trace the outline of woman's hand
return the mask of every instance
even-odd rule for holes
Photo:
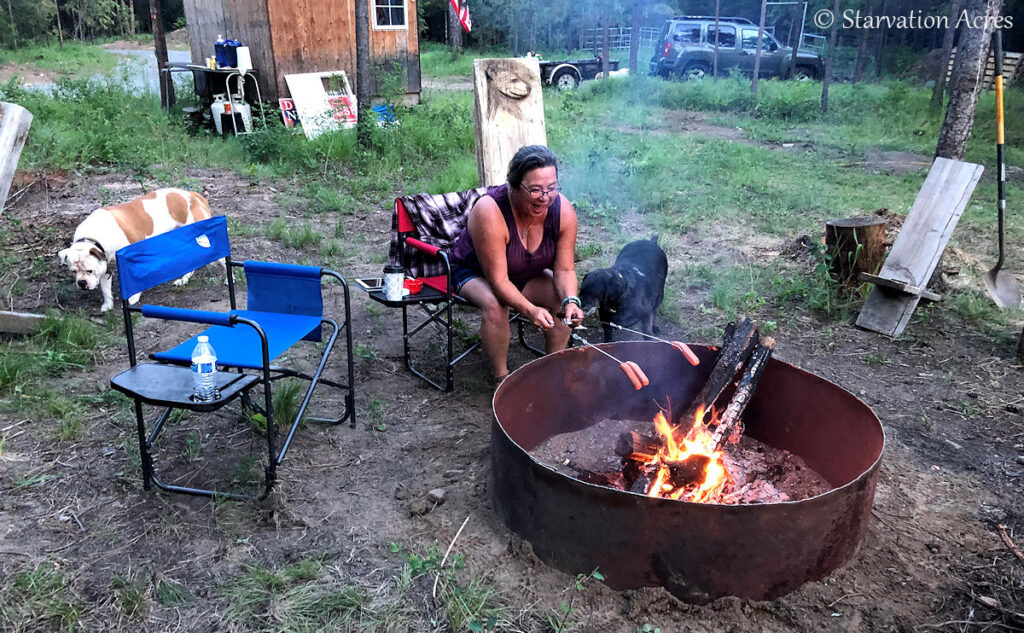
[[[554,327],[555,322],[550,312],[546,309],[542,307],[535,307],[530,313],[530,319],[532,324],[544,330],[548,330]]]
[[[565,318],[569,327],[576,327],[581,323],[585,315],[582,309],[574,303],[568,302],[565,308]]]

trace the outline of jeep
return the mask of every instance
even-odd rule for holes
[[[668,78],[695,80],[711,75],[713,66],[715,33],[715,18],[704,16],[677,16],[667,20],[660,40],[650,61],[650,74]],[[758,26],[746,18],[720,17],[718,29],[718,70],[721,75],[735,69],[752,76],[757,45]],[[782,46],[769,32],[763,32],[759,76],[790,78],[793,48]],[[802,79],[815,79],[821,77],[823,65],[821,56],[809,50],[800,49],[793,78]]]

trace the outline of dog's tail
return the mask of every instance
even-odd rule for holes
[[[655,234],[654,236],[650,238],[650,240],[653,244],[657,245],[658,244],[659,234]]]

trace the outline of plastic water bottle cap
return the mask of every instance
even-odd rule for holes
[[[204,343],[208,342],[208,336],[204,336],[206,335],[202,336],[199,336],[197,340],[198,340],[199,343]]]

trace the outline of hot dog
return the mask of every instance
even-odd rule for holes
[[[696,355],[686,344],[679,341],[674,341],[670,344],[682,353],[683,353],[689,363],[693,366],[699,365],[699,359]]]
[[[644,387],[650,384],[648,378],[637,363],[633,361],[625,361],[634,371],[637,377],[641,382]]]
[[[634,387],[635,390],[640,390],[644,386],[642,381],[634,371],[634,368],[627,362],[623,362],[618,366],[629,379]]]

